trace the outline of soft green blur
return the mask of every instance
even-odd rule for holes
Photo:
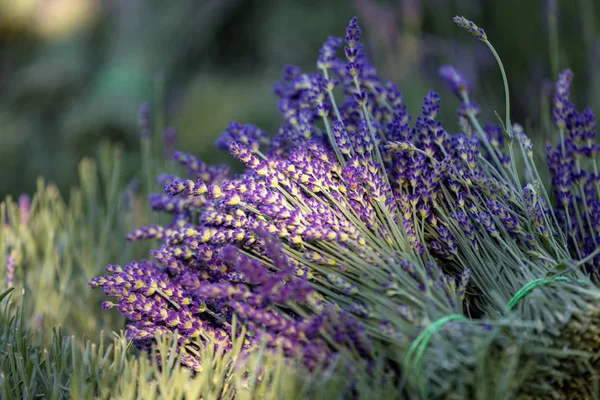
[[[139,161],[139,136],[137,126],[137,109],[142,101],[151,101],[160,126],[174,125],[178,130],[178,148],[198,155],[209,162],[229,162],[230,158],[213,148],[214,140],[230,120],[256,123],[273,133],[281,122],[271,88],[285,63],[298,64],[312,72],[320,45],[328,35],[343,36],[346,23],[354,15],[358,15],[367,52],[375,61],[383,78],[391,78],[400,85],[412,113],[418,113],[422,99],[430,88],[442,93],[443,118],[449,131],[456,132],[455,113],[457,102],[435,75],[440,64],[451,63],[461,69],[473,83],[474,97],[486,110],[501,109],[504,101],[499,72],[486,47],[456,27],[451,17],[462,14],[484,28],[505,63],[511,88],[514,120],[550,138],[553,134],[541,120],[540,105],[548,100],[548,84],[562,68],[571,67],[577,75],[574,84],[580,106],[590,105],[598,112],[600,81],[596,72],[600,61],[600,7],[592,0],[471,1],[465,0],[182,0],[170,3],[158,0],[111,1],[89,0],[20,1],[0,0],[0,168],[0,195],[34,192],[40,174],[63,190],[74,184],[81,156],[93,156],[102,137],[123,144],[125,154],[123,167],[129,177],[135,175]],[[483,120],[494,121],[493,115],[485,115]]]

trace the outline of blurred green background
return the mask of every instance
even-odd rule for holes
[[[540,118],[541,107],[551,94],[549,84],[559,70],[570,66],[576,74],[574,96],[580,106],[589,105],[597,112],[600,104],[600,4],[593,0],[498,0],[180,0],[169,2],[158,0],[0,0],[0,196],[33,191],[39,174],[66,190],[77,178],[77,164],[84,155],[95,155],[99,141],[104,138],[124,144],[128,173],[133,177],[139,165],[139,133],[136,114],[141,102],[150,100],[157,125],[177,127],[177,148],[199,155],[207,162],[228,162],[229,156],[213,149],[213,142],[230,120],[255,123],[273,132],[280,122],[271,88],[278,79],[284,64],[297,64],[312,72],[320,46],[327,36],[343,36],[346,23],[354,15],[358,16],[368,54],[376,61],[382,76],[398,82],[412,113],[419,113],[422,99],[430,88],[441,93],[447,130],[454,132],[456,101],[435,75],[442,63],[452,63],[466,74],[474,86],[474,97],[485,109],[488,120],[493,121],[493,110],[503,108],[503,95],[498,68],[485,46],[455,26],[451,17],[462,14],[484,28],[504,61],[511,86],[514,120],[532,128],[536,135],[548,134]],[[160,146],[162,131],[154,132],[156,147]]]

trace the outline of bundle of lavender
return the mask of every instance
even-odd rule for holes
[[[178,331],[186,365],[201,371],[200,347],[219,340],[225,350],[237,335],[231,328],[235,317],[248,329],[247,349],[262,343],[303,359],[307,366],[316,367],[331,360],[334,355],[372,365],[381,356],[408,396],[455,398],[527,398],[565,398],[573,394],[594,395],[591,379],[595,376],[599,292],[578,267],[596,257],[592,249],[586,258],[575,258],[563,224],[570,214],[553,212],[534,167],[524,187],[515,165],[513,137],[517,137],[528,162],[532,161],[529,141],[521,131],[512,127],[508,113],[504,126],[481,128],[476,118],[479,108],[469,100],[469,86],[456,70],[445,68],[441,72],[465,102],[459,111],[462,133],[450,136],[436,119],[440,105],[440,96],[430,91],[413,125],[399,89],[391,82],[382,82],[363,52],[357,20],[352,19],[345,35],[345,59],[337,58],[342,39],[329,38],[320,52],[317,74],[305,74],[295,67],[285,67],[283,80],[274,87],[285,122],[273,139],[255,126],[231,123],[216,143],[248,167],[242,175],[232,177],[227,168],[208,166],[192,155],[176,152],[174,157],[194,180],[168,175],[158,176],[165,193],[151,196],[151,208],[173,214],[172,224],[145,226],[129,234],[129,240],[160,239],[163,245],[151,253],[156,259],[107,268],[114,274],[92,280],[118,301],[104,303],[105,308],[117,307],[131,322],[127,335],[141,346],[151,346],[157,333]],[[456,19],[489,45],[483,31],[468,21]],[[503,140],[508,141],[508,156],[498,149]],[[339,90],[345,95],[342,101],[335,100]]]
[[[442,202],[436,211],[448,226],[457,242],[457,254],[446,262],[446,267],[460,271],[470,268],[473,274],[472,283],[481,292],[476,307],[494,317],[514,309],[520,319],[534,323],[536,334],[552,349],[543,365],[565,372],[546,384],[557,386],[556,396],[591,398],[598,395],[598,373],[600,366],[600,345],[598,331],[600,320],[599,292],[589,279],[597,280],[598,245],[595,231],[598,219],[596,186],[598,179],[595,157],[597,146],[594,142],[594,115],[589,109],[579,114],[569,99],[569,85],[573,74],[567,70],[561,74],[557,83],[553,112],[561,140],[558,149],[548,148],[548,163],[552,177],[552,188],[555,199],[555,208],[546,193],[534,160],[532,143],[520,126],[511,124],[508,85],[500,59],[482,30],[464,18],[456,17],[455,22],[469,30],[492,50],[501,68],[506,92],[506,121],[500,125],[489,124],[483,130],[477,119],[477,110],[469,99],[469,85],[457,70],[444,66],[439,72],[463,102],[460,112],[470,124],[464,122],[465,130],[474,129],[487,149],[487,162],[472,164],[477,175],[500,179],[506,187],[500,192],[464,188],[457,192],[456,202]],[[523,183],[517,171],[513,147],[516,140],[524,161],[525,175]],[[590,173],[581,168],[585,159],[589,159],[595,171]]]

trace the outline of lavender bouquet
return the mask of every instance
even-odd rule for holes
[[[481,127],[467,81],[452,67],[443,67],[439,73],[464,103],[458,111],[461,133],[451,136],[437,119],[441,100],[434,91],[426,95],[421,114],[412,121],[399,89],[392,82],[383,82],[364,53],[356,18],[347,27],[345,39],[328,38],[317,61],[318,73],[309,75],[289,65],[275,89],[284,123],[274,137],[254,126],[232,122],[216,143],[248,167],[244,173],[233,177],[225,166],[209,166],[190,154],[175,152],[174,159],[186,168],[192,180],[165,174],[157,176],[165,193],[150,196],[151,209],[173,214],[171,224],[143,226],[129,234],[128,240],[159,239],[162,246],[150,252],[155,259],[106,268],[113,274],[92,279],[91,287],[101,286],[116,302],[104,302],[105,309],[115,307],[130,320],[127,336],[143,348],[151,347],[157,335],[178,332],[183,364],[202,372],[201,349],[218,342],[219,351],[229,351],[240,333],[233,328],[239,320],[248,332],[243,347],[250,352],[262,346],[302,360],[307,368],[317,368],[337,358],[370,370],[380,365],[390,373],[385,376],[398,386],[398,396],[458,398],[560,398],[597,396],[599,290],[594,286],[596,257],[595,186],[597,171],[585,175],[579,164],[580,157],[595,155],[591,112],[580,115],[566,102],[565,75],[559,81],[555,112],[561,136],[560,150],[549,154],[556,208],[546,193],[532,158],[532,143],[519,126],[510,123],[508,89],[505,122]],[[483,30],[462,17],[455,20],[487,45],[498,59]],[[518,172],[514,147],[516,141],[525,164],[525,175]],[[337,57],[344,40],[344,59]]]

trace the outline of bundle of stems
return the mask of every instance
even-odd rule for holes
[[[472,287],[477,292],[473,299],[473,312],[484,312],[488,318],[503,318],[509,315],[532,324],[534,328],[532,332],[547,350],[540,352],[539,371],[551,377],[543,382],[543,386],[555,388],[551,391],[552,398],[595,398],[599,397],[600,325],[600,292],[592,280],[595,276],[587,267],[594,262],[600,251],[599,246],[587,246],[587,253],[580,251],[569,217],[578,219],[580,228],[592,229],[597,213],[591,207],[581,207],[580,203],[595,202],[597,196],[584,193],[582,179],[573,188],[576,192],[573,211],[561,195],[560,181],[553,179],[553,189],[558,194],[555,207],[547,193],[533,158],[533,144],[518,124],[511,124],[508,85],[500,59],[483,31],[470,22],[466,27],[493,52],[499,64],[505,84],[506,118],[497,129],[502,133],[509,155],[504,154],[498,140],[499,132],[494,136],[483,130],[466,91],[457,93],[462,98],[466,130],[477,136],[487,150],[487,158],[479,163],[486,176],[497,177],[504,187],[502,195],[493,195],[489,198],[472,191],[461,193],[461,201],[441,203],[437,210],[442,219],[449,222],[448,227],[456,240],[457,248],[456,256],[444,265],[449,270],[462,271],[469,269],[472,273]],[[568,88],[564,88],[563,75],[558,81],[555,102],[555,120],[560,131],[561,143],[557,152],[562,151],[560,163],[568,163],[565,148],[569,147],[563,136],[565,126],[561,124],[561,107],[568,108]],[[470,230],[465,230],[460,221],[448,217],[460,214],[475,222]],[[519,149],[525,168],[525,178],[518,171],[514,147]],[[577,129],[586,130],[585,121],[576,120]],[[527,391],[533,394],[541,387],[528,384]],[[577,155],[577,173],[582,173]],[[456,21],[462,26],[465,20],[457,17]],[[594,146],[589,139],[586,145]],[[445,195],[452,196],[446,188]],[[484,213],[490,218],[480,218]]]
[[[534,164],[530,139],[510,121],[507,89],[506,120],[497,127],[482,128],[477,119],[478,108],[469,98],[469,84],[451,66],[440,72],[464,103],[459,111],[462,133],[450,136],[437,119],[440,97],[430,91],[413,128],[399,89],[391,82],[382,82],[364,54],[355,17],[346,29],[345,61],[336,57],[343,40],[330,37],[321,50],[317,74],[304,74],[296,67],[287,67],[275,90],[285,122],[274,139],[253,125],[230,124],[217,143],[246,165],[245,173],[233,177],[225,168],[211,167],[189,154],[174,152],[174,159],[187,168],[190,179],[161,175],[165,194],[152,196],[153,209],[173,214],[173,224],[145,226],[129,234],[130,240],[159,239],[162,245],[151,253],[157,260],[107,268],[112,274],[91,281],[118,301],[105,303],[106,308],[117,307],[130,321],[129,334],[138,344],[147,345],[156,332],[183,331],[182,349],[189,349],[186,365],[201,371],[201,360],[194,356],[202,346],[201,334],[208,331],[225,342],[232,341],[231,322],[236,317],[248,327],[249,349],[265,340],[271,350],[282,346],[288,355],[303,354],[307,368],[315,368],[334,352],[361,365],[377,366],[380,358],[400,390],[415,398],[592,398],[597,396],[599,291],[584,269],[598,254],[589,250],[584,257],[564,227],[572,214],[555,212]],[[455,21],[487,45],[499,60],[483,29],[459,16]],[[514,144],[517,140],[527,169],[526,180],[518,173]],[[336,100],[337,84],[344,91],[344,102]],[[508,143],[508,156],[499,149],[501,141]],[[591,218],[589,211],[576,219]]]

